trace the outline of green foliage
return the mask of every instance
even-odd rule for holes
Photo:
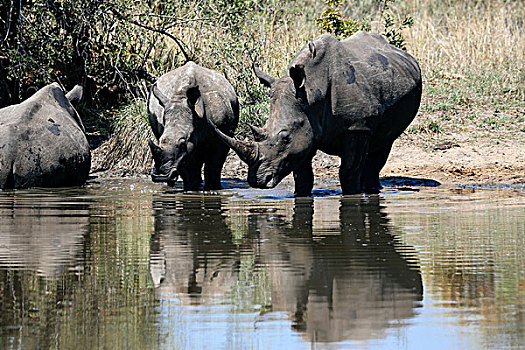
[[[358,19],[353,19],[343,13],[342,6],[342,0],[324,0],[325,8],[322,14],[316,20],[317,27],[322,31],[330,33],[337,37],[340,40],[350,36],[360,30],[369,31],[373,29],[371,23],[373,16],[372,12]],[[376,11],[376,16],[379,17],[380,28],[377,28],[386,38],[391,44],[406,51],[405,43],[405,39],[402,34],[403,29],[412,26],[414,21],[412,17],[408,15],[399,23],[395,18],[391,10],[391,4],[395,3],[395,0],[374,0]]]
[[[435,121],[432,121],[428,123],[428,127],[427,125],[429,131],[437,134],[441,133],[442,129],[440,125],[440,124]]]
[[[160,6],[150,5],[146,2],[134,2],[127,0],[121,0],[109,2],[97,0],[66,0],[62,1],[36,0],[30,3],[11,1],[9,6],[0,6],[0,15],[7,33],[2,39],[0,48],[1,68],[5,73],[3,85],[9,87],[11,102],[15,102],[26,97],[35,90],[52,81],[61,82],[67,89],[79,83],[84,85],[88,100],[100,106],[112,106],[118,104],[123,96],[137,96],[143,94],[140,84],[147,60],[157,66],[162,64],[161,56],[152,56],[154,44],[157,51],[166,51],[166,45],[158,42],[159,34],[136,26],[127,19],[131,13],[158,13],[163,10]],[[141,16],[140,21],[145,23],[156,22],[156,16],[147,17]]]
[[[406,50],[405,43],[405,39],[402,34],[402,30],[408,27],[412,27],[414,20],[410,14],[406,15],[404,19],[400,23],[396,21],[394,17],[390,11],[390,5],[396,2],[393,0],[377,0],[380,4],[380,15],[383,20],[383,24],[384,28],[382,33],[386,38],[389,43],[401,49]]]
[[[0,36],[0,107],[26,98],[39,88],[56,80],[68,89],[78,83],[83,84],[86,92],[82,114],[115,113],[120,106],[138,98],[145,98],[149,86],[161,75],[180,66],[189,60],[223,73],[234,87],[243,105],[255,113],[258,108],[252,108],[267,99],[267,90],[261,88],[252,71],[252,65],[289,57],[289,50],[277,50],[279,57],[268,57],[267,53],[284,33],[283,28],[299,15],[299,2],[294,0],[283,2],[276,0],[261,2],[253,0],[204,0],[197,2],[174,0],[162,2],[141,2],[129,0],[115,0],[110,2],[98,0],[37,0],[30,2],[11,1],[0,4],[0,28],[8,34]],[[250,115],[247,119],[256,119],[260,116]],[[93,121],[88,121],[88,129]]]
[[[239,98],[241,107],[241,120],[239,132],[243,134],[247,132],[246,122],[261,125],[267,117],[267,110],[268,90],[260,84],[253,72],[252,66],[256,65],[266,70],[265,64],[274,61],[281,61],[280,70],[289,59],[290,52],[283,50],[280,37],[291,34],[285,32],[287,26],[295,19],[302,15],[299,11],[301,3],[294,0],[285,2],[273,0],[263,2],[252,0],[204,0],[198,6],[193,8],[193,16],[204,20],[187,25],[186,30],[190,33],[198,32],[200,36],[195,36],[195,40],[187,39],[189,50],[195,53],[195,61],[204,66],[221,72],[232,84]],[[308,23],[305,19],[300,23]]]
[[[240,113],[240,117],[239,126],[236,133],[241,136],[251,135],[251,131],[247,124],[251,124],[259,127],[263,127],[269,114],[270,105],[268,100],[265,100],[257,103],[246,104],[241,108]]]
[[[435,134],[439,134],[443,132],[443,128],[442,127],[437,121],[433,120],[425,120],[425,121],[419,124],[420,125],[415,125],[408,128],[406,132],[410,134],[414,134],[423,133],[427,134],[431,133]]]
[[[325,0],[325,9],[318,19],[317,17],[316,22],[319,29],[332,34],[339,39],[343,39],[350,36],[359,30],[360,30],[360,26],[359,22],[343,14],[341,10],[342,0]]]

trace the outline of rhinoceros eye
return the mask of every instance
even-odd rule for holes
[[[186,139],[185,138],[181,138],[178,143],[178,147],[180,151],[185,151],[187,147],[186,143]]]
[[[285,130],[281,130],[278,134],[279,137],[282,142],[288,143],[290,140],[290,135],[289,131]]]

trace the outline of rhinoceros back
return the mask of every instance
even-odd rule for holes
[[[344,40],[340,41],[328,34],[321,35],[314,42],[316,50],[313,55],[307,44],[292,62],[291,66],[300,64],[304,66],[307,75],[306,86],[309,102],[312,106],[320,100],[329,101],[332,119],[324,122],[336,126],[340,130],[358,130],[373,131],[383,120],[384,112],[393,106],[405,96],[413,91],[421,88],[421,72],[415,59],[407,53],[388,43],[379,35],[363,32],[359,32]]]
[[[0,133],[5,134],[5,138],[1,142],[10,150],[1,155],[3,163],[9,163],[6,168],[2,167],[2,177],[10,179],[7,187],[23,188],[30,187],[51,187],[75,185],[83,184],[87,178],[90,166],[90,155],[88,142],[78,115],[65,96],[61,88],[56,84],[51,84],[41,89],[30,98],[18,105],[8,107],[0,111]]]
[[[410,54],[388,43],[384,38],[377,34],[364,32],[358,32],[349,38],[342,41],[341,43],[353,56],[352,63],[357,73],[361,75],[362,83],[366,84],[366,90],[376,97],[380,114],[398,101],[408,93],[421,84],[421,72],[417,62]]]
[[[158,88],[170,99],[180,98],[187,85],[196,83],[202,96],[206,112],[206,117],[210,119],[220,130],[230,135],[233,134],[238,122],[238,103],[236,94],[233,88],[226,78],[217,72],[213,70],[202,67],[190,61],[184,65],[163,75],[158,79],[157,84]],[[152,97],[150,92],[148,104],[150,123],[155,134],[159,138],[163,131],[164,125],[164,121],[162,120],[163,110],[158,101]]]

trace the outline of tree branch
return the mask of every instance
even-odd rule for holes
[[[176,37],[166,31],[166,30],[153,27],[140,23],[132,19],[128,18],[121,13],[119,11],[112,7],[111,10],[119,19],[123,20],[142,28],[161,34],[165,35],[172,39],[177,45],[185,58],[186,62],[194,60],[188,55],[184,49],[182,41]]]

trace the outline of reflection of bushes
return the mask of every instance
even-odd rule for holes
[[[440,301],[440,307],[460,308],[465,312],[457,317],[460,324],[471,324],[474,314],[477,324],[483,325],[480,336],[489,339],[493,336],[492,330],[497,329],[501,331],[497,340],[508,339],[508,345],[499,347],[517,348],[518,338],[514,336],[519,333],[523,323],[522,314],[513,312],[521,304],[523,281],[520,262],[523,252],[522,246],[524,227],[521,209],[513,204],[510,192],[493,190],[488,193],[473,189],[455,190],[439,202],[448,201],[446,205],[434,202],[426,204],[418,203],[418,213],[411,211],[414,207],[408,204],[401,211],[394,207],[389,213],[395,225],[417,233],[403,236],[403,242],[409,245],[420,247],[421,271],[426,280],[425,285],[431,299]],[[457,201],[458,196],[466,193],[476,200],[466,201]]]
[[[67,349],[80,348],[93,349],[97,348],[112,349],[148,349],[158,336],[154,321],[156,315],[153,311],[155,300],[148,267],[150,237],[153,229],[153,219],[151,215],[151,197],[143,197],[127,202],[106,196],[95,207],[104,209],[91,210],[89,228],[77,249],[75,258],[61,260],[62,274],[47,278],[34,271],[13,267],[0,269],[0,299],[2,303],[2,329],[0,333],[0,349],[21,349],[54,348]],[[76,211],[62,213],[77,219]]]

